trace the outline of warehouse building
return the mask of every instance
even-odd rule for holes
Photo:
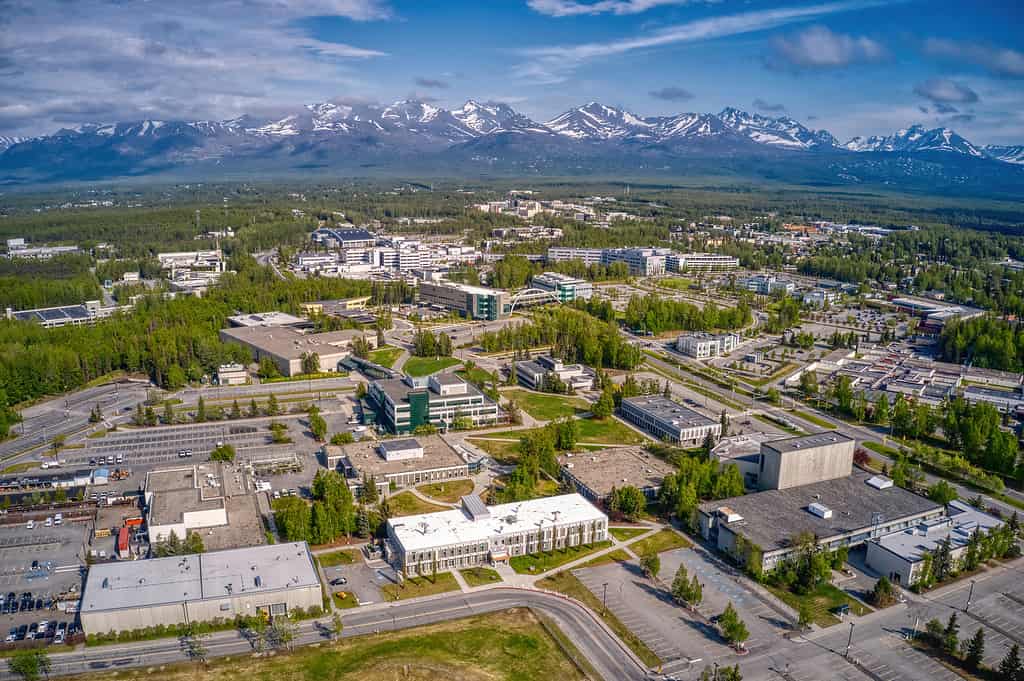
[[[417,427],[428,423],[445,430],[451,427],[456,418],[469,418],[475,426],[498,422],[503,415],[497,404],[485,395],[475,386],[453,374],[435,374],[425,378],[405,377],[401,379],[387,379],[372,382],[369,387],[363,413],[365,422],[376,423],[388,432],[398,434],[413,432]]]
[[[607,538],[608,517],[579,494],[567,494],[487,507],[478,496],[463,497],[461,509],[389,519],[387,525],[387,556],[396,569],[408,576],[465,568],[508,561],[512,557],[603,541]]]
[[[1003,525],[1002,520],[955,499],[947,507],[948,516],[921,522],[904,530],[876,537],[867,543],[866,563],[868,567],[887,577],[894,583],[909,586],[915,583],[919,578],[926,554],[934,554],[940,543],[949,540],[952,560],[959,561],[966,551],[972,535],[978,531],[986,533]]]
[[[547,272],[532,277],[531,285],[536,288],[554,293],[561,303],[571,302],[577,299],[589,299],[593,294],[593,284],[585,280],[555,272]]]
[[[234,327],[312,327],[308,319],[277,311],[268,311],[270,312],[241,314],[228,317],[229,324]]]
[[[307,544],[303,542],[281,544],[137,561],[120,561],[93,565],[89,570],[80,606],[81,625],[86,635],[136,630],[162,625],[169,626],[217,620],[231,620],[238,616],[255,616],[261,612],[273,617],[286,615],[297,608],[308,609],[322,606],[321,584]]]
[[[717,334],[703,333],[688,333],[678,336],[676,343],[677,351],[691,357],[699,359],[706,359],[728,354],[739,346],[741,339],[739,335],[734,333]]]
[[[511,300],[508,292],[504,291],[452,282],[438,282],[422,281],[418,288],[418,298],[421,303],[440,306],[455,311],[468,318],[474,319],[493,320],[509,316],[511,312]]]
[[[685,445],[698,445],[703,443],[709,433],[716,439],[721,435],[721,425],[719,421],[711,419],[671,399],[659,395],[624,398],[620,405],[620,413],[622,417],[653,435],[658,439]]]
[[[567,453],[559,457],[562,479],[580,494],[592,502],[602,504],[606,502],[615,489],[630,486],[637,488],[649,499],[657,498],[665,476],[675,472],[675,467],[654,456],[639,446],[611,448],[578,454]]]
[[[592,389],[596,377],[593,371],[582,365],[578,364],[565,365],[561,360],[547,355],[543,355],[530,360],[515,362],[515,369],[518,382],[528,389],[542,391],[548,389],[546,382],[555,377],[565,385],[571,387],[572,391],[586,391]]]
[[[353,492],[358,492],[362,486],[364,478],[373,479],[381,496],[388,496],[392,491],[427,483],[466,478],[470,477],[469,462],[446,441],[437,434],[415,438],[378,441],[363,441],[339,446],[325,445],[322,449],[325,465],[331,469],[337,469],[346,479]]]
[[[340,362],[350,354],[352,344],[355,339],[364,338],[371,347],[376,347],[376,334],[350,329],[320,333],[304,333],[300,330],[289,326],[277,327],[247,326],[220,330],[220,339],[224,342],[238,344],[248,348],[254,361],[259,362],[265,357],[270,358],[283,376],[294,376],[302,373],[302,360],[304,355],[313,354],[319,356],[319,371],[324,372],[338,371]]]

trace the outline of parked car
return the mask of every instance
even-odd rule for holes
[[[9,634],[5,637],[5,642],[13,642],[17,640],[17,628],[10,628]]]

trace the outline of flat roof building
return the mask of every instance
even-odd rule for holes
[[[412,433],[419,425],[430,424],[443,429],[451,428],[456,418],[468,418],[476,425],[498,422],[502,414],[497,404],[481,392],[477,387],[455,375],[442,373],[423,378],[384,379],[370,383],[367,398],[367,405],[373,412],[375,422],[390,433]]]
[[[511,312],[511,299],[508,292],[499,290],[447,281],[439,282],[421,281],[418,288],[418,300],[423,303],[438,305],[457,312],[468,318],[494,320],[508,316]]]
[[[898,531],[943,516],[942,506],[909,491],[892,485],[869,483],[873,475],[858,471],[846,476],[801,486],[776,489],[703,503],[698,508],[698,521],[702,536],[717,548],[742,564],[758,559],[762,570],[769,571],[799,550],[792,540],[803,533],[813,533],[821,547],[832,550],[841,546],[859,545],[872,538]]]
[[[722,434],[720,421],[711,419],[673,400],[660,395],[624,398],[620,403],[620,412],[622,417],[648,432],[658,439],[686,445],[695,445],[703,443],[709,433],[716,439]]]
[[[776,440],[762,443],[759,463],[758,486],[761,490],[783,489],[848,476],[852,471],[855,440],[837,431],[828,431],[820,433]]]
[[[886,576],[895,583],[909,586],[918,581],[925,554],[934,554],[940,543],[949,540],[951,558],[957,562],[966,551],[972,535],[979,531],[986,533],[1004,524],[1000,519],[955,499],[947,507],[948,516],[922,522],[904,530],[876,537],[867,543],[866,565],[875,571]]]
[[[729,354],[739,346],[741,340],[739,334],[731,333],[718,334],[702,333],[687,333],[679,336],[676,342],[676,350],[686,355],[699,359],[705,359]]]
[[[231,620],[238,616],[255,616],[261,612],[271,616],[284,616],[296,608],[308,609],[322,606],[321,584],[307,544],[303,542],[252,547],[190,555],[135,561],[121,561],[92,565],[89,570],[80,606],[81,625],[87,635],[143,629],[148,627],[179,625],[197,621]]]
[[[529,389],[541,391],[551,391],[550,383],[553,377],[557,377],[558,381],[576,391],[584,391],[592,389],[596,377],[593,371],[582,365],[578,364],[566,365],[560,360],[548,355],[542,355],[530,360],[515,362],[515,371],[518,382]]]
[[[354,329],[349,329],[320,333],[305,333],[291,326],[246,326],[220,330],[220,338],[223,342],[236,343],[249,349],[254,361],[258,362],[265,357],[271,358],[283,376],[294,376],[302,373],[302,357],[308,353],[319,356],[319,370],[323,372],[339,371],[339,363],[349,355],[353,341],[357,338],[363,337],[371,347],[376,347],[377,335]]]
[[[270,312],[242,314],[228,317],[228,321],[232,327],[282,327],[310,325],[309,320],[305,318],[278,311],[268,311]]]
[[[666,267],[669,272],[706,271],[725,271],[739,268],[739,261],[737,257],[711,253],[689,253],[683,254],[671,253],[666,258]]]
[[[217,377],[217,384],[222,386],[237,385],[244,385],[248,383],[248,376],[245,367],[240,364],[226,364],[218,366]]]
[[[593,284],[585,280],[556,272],[544,272],[543,274],[532,276],[531,285],[536,288],[554,293],[561,303],[571,302],[577,299],[589,299],[593,294]]]
[[[614,489],[629,486],[637,488],[649,499],[655,498],[660,490],[665,476],[676,471],[675,467],[656,457],[639,446],[613,448],[576,454],[567,453],[559,457],[562,479],[568,483],[580,494],[594,503],[605,503]]]
[[[376,236],[367,230],[360,228],[331,228],[325,227],[315,230],[311,235],[312,241],[330,248],[340,248],[344,249],[355,248],[370,248],[376,244]]]
[[[205,528],[228,525],[228,516],[223,491],[220,466],[215,463],[184,467],[149,471],[146,476],[144,495],[147,509],[146,516],[148,533],[152,543],[165,542],[172,532],[180,539],[184,540],[188,532]]]
[[[378,442],[369,440],[343,445],[326,445],[321,449],[327,468],[339,470],[355,492],[362,487],[364,477],[373,479],[381,496],[390,495],[392,483],[398,489],[425,483],[470,477],[469,462],[438,434],[398,440],[385,440]]]
[[[506,561],[512,556],[524,555],[602,541],[607,538],[607,516],[579,494],[567,494],[486,507],[477,496],[463,497],[461,509],[389,519],[387,525],[388,544],[387,553],[392,564],[406,575],[429,574],[436,568],[438,572]]]

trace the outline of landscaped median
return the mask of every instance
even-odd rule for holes
[[[541,574],[601,550],[612,547],[612,541],[602,541],[594,543],[582,545],[535,554],[516,556],[511,557],[509,561],[510,566],[519,574]]]
[[[791,590],[782,588],[769,584],[765,586],[769,591],[799,613],[802,606],[807,608],[813,623],[823,627],[827,627],[842,622],[836,612],[841,606],[848,606],[851,613],[861,616],[873,612],[873,609],[856,600],[832,584],[819,584],[813,591],[806,594],[798,594]]]

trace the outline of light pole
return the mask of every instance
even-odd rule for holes
[[[602,602],[603,614],[607,614],[607,610],[606,603],[607,592],[608,582],[605,582],[602,584],[603,588],[603,595]]]
[[[973,592],[975,584],[975,579],[971,579],[970,588],[968,598],[964,608],[964,613],[968,612],[969,608],[970,608],[973,596]]]
[[[855,626],[853,622],[850,622],[850,628],[847,648],[846,649],[846,657],[849,661],[851,651],[852,643],[852,639],[854,627]]]

